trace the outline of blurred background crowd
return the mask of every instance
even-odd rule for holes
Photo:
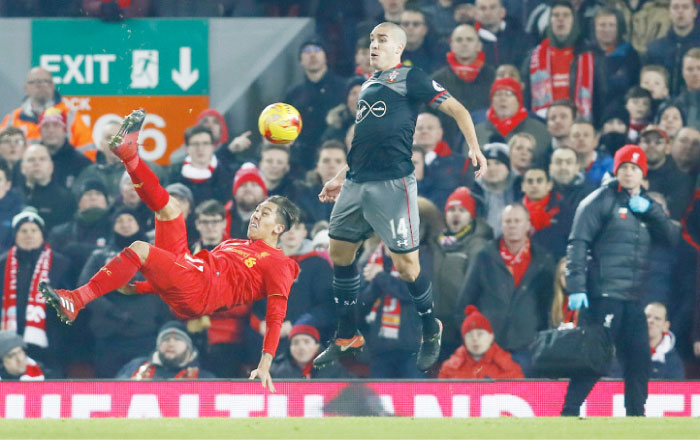
[[[258,143],[250,131],[230,134],[222,112],[210,108],[199,115],[197,125],[183,129],[184,144],[168,166],[151,165],[171,194],[184,206],[191,250],[211,249],[227,238],[245,238],[250,213],[269,195],[285,195],[302,207],[303,219],[282,236],[280,247],[302,267],[293,288],[272,375],[276,378],[533,378],[529,347],[538,331],[577,321],[577,313],[569,310],[565,275],[567,242],[578,203],[612,177],[614,152],[629,143],[643,148],[649,165],[644,188],[683,229],[683,240],[672,248],[653,247],[644,271],[644,300],[655,379],[700,379],[700,287],[698,283],[700,228],[697,181],[700,164],[700,29],[697,0],[77,0],[0,0],[0,17],[88,17],[110,21],[141,17],[313,17],[317,34],[298,48],[298,67],[305,77],[278,99],[299,109],[305,127],[292,146]],[[106,146],[122,122],[117,119],[105,124],[99,138],[63,100],[50,72],[35,67],[27,73],[24,100],[0,122],[0,270],[2,379],[245,377],[256,364],[265,328],[264,301],[188,321],[176,321],[158,296],[111,293],[91,303],[72,327],[62,325],[38,296],[37,283],[47,277],[56,288],[73,288],[84,283],[106,262],[135,240],[153,240],[154,216],[139,199],[122,165]],[[373,237],[362,246],[360,313],[368,348],[360,359],[313,371],[311,361],[332,334],[336,318],[331,286],[332,269],[328,254],[328,220],[333,206],[317,201],[322,185],[347,163],[360,87],[369,76],[369,31],[383,20],[398,23],[408,34],[402,63],[424,70],[470,110],[489,166],[486,175],[475,180],[466,142],[453,120],[425,109],[417,118],[413,154],[420,198],[422,268],[432,276],[437,317],[446,325],[440,362],[426,374],[414,368],[420,333],[420,320],[383,244]],[[520,250],[527,244],[528,256],[510,256],[505,250]],[[619,364],[609,375],[620,375]]]

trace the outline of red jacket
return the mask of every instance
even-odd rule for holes
[[[495,379],[522,379],[524,376],[520,366],[512,360],[511,355],[493,342],[491,347],[479,361],[475,361],[469,354],[464,345],[460,346],[448,360],[443,363],[439,373],[438,378],[467,379],[482,379],[486,378]]]

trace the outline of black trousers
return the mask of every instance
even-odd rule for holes
[[[651,355],[648,338],[648,328],[641,301],[624,301],[606,298],[590,299],[590,309],[581,309],[580,320],[582,324],[602,324],[610,333],[616,349],[616,354],[624,366],[625,400],[626,416],[644,416],[644,407],[648,393],[648,382],[651,370]],[[561,416],[578,416],[580,407],[599,378],[595,377],[575,377],[570,380]]]

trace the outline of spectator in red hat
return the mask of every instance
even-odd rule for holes
[[[493,238],[493,231],[483,218],[477,216],[476,203],[468,187],[459,187],[450,194],[444,207],[447,229],[438,238],[438,247],[435,248],[433,286],[435,300],[434,304],[435,314],[445,325],[441,354],[446,358],[463,342],[458,332],[459,323],[455,322],[454,309],[458,301],[458,294],[471,257],[485,244]]]
[[[490,91],[490,106],[486,114],[487,119],[476,126],[476,132],[480,145],[484,145],[490,142],[492,136],[497,135],[508,140],[517,133],[526,132],[534,136],[537,142],[536,151],[543,150],[550,144],[551,138],[545,124],[529,116],[524,104],[521,84],[513,78],[506,77],[495,80]]]
[[[680,170],[671,156],[671,144],[667,133],[657,125],[649,125],[641,131],[640,141],[639,145],[646,154],[648,169],[647,179],[649,183],[648,190],[658,192],[663,195],[667,203],[671,218],[677,220],[681,219],[692,198],[695,185],[695,181],[692,175],[684,173]]]
[[[510,354],[494,342],[494,334],[489,320],[479,312],[477,308],[471,305],[466,308],[466,316],[461,327],[461,334],[463,338],[463,343],[446,362],[444,362],[439,373],[438,377],[444,379],[522,379],[524,375],[519,364],[515,363]]]
[[[39,118],[38,123],[40,131],[41,142],[48,150],[54,164],[54,173],[52,177],[52,183],[60,184],[70,189],[75,180],[82,170],[92,163],[88,158],[77,151],[74,146],[69,143],[66,111],[56,107],[50,107],[42,112]]]
[[[319,353],[321,348],[319,332],[314,326],[302,323],[294,326],[289,334],[290,340],[290,344],[288,352],[277,357],[273,362],[271,369],[271,375],[278,379],[323,378],[348,378],[348,373],[339,363],[330,364],[321,369],[317,369],[313,368],[313,360]]]
[[[259,204],[267,198],[267,190],[264,180],[257,167],[252,163],[244,163],[236,174],[233,183],[233,199],[226,204],[226,213],[227,225],[226,232],[228,232],[231,238],[246,238],[248,225],[250,217],[257,206]]]
[[[616,347],[617,355],[624,367],[625,391],[624,405],[628,416],[643,416],[648,392],[648,382],[651,372],[651,358],[646,321],[642,307],[646,294],[646,270],[649,266],[651,246],[673,246],[680,236],[680,228],[666,214],[662,206],[651,198],[643,187],[642,182],[648,170],[646,153],[637,145],[625,145],[615,153],[613,170],[616,178],[598,189],[581,202],[577,208],[567,250],[566,286],[570,294],[568,299],[570,310],[580,310],[579,325],[598,324],[607,329]],[[598,377],[574,376],[571,380],[562,412],[563,416],[577,416],[581,405],[597,381]]]

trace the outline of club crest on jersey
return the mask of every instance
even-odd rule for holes
[[[432,82],[433,86],[436,91],[441,92],[445,90],[445,88],[437,82],[434,79]]]
[[[389,83],[394,83],[397,79],[399,73],[398,70],[393,70],[389,75],[387,81]]]
[[[626,207],[623,207],[619,208],[618,212],[621,219],[626,219],[628,213],[628,209]]]

